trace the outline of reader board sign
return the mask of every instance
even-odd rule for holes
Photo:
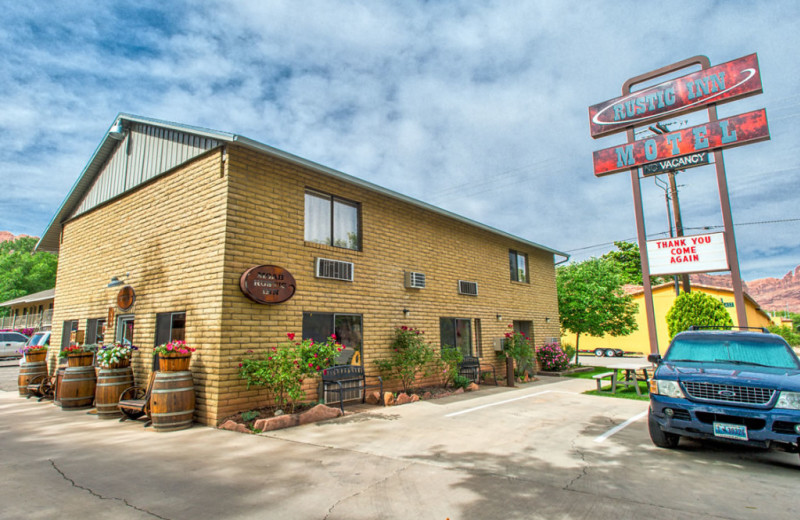
[[[646,245],[651,275],[663,275],[725,271],[729,270],[724,238],[724,233],[715,233],[672,238],[646,241]]]
[[[671,159],[667,159],[642,166],[642,173],[645,177],[663,173],[668,171],[681,170],[693,167],[710,164],[709,156],[709,152],[699,152],[701,153],[692,154]]]
[[[719,103],[731,101],[747,96],[759,94],[763,91],[757,57],[755,53],[744,57],[677,78],[642,90],[589,107],[591,137],[596,138],[619,132],[630,126],[641,126],[653,121],[699,109],[712,103]]]
[[[597,177],[671,158],[717,149],[728,148],[770,139],[765,108],[755,111],[683,129],[670,133],[652,136],[645,139],[600,150],[593,152],[594,173]]]

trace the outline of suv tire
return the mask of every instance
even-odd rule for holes
[[[677,447],[680,439],[679,435],[663,431],[654,417],[651,409],[648,419],[648,427],[651,440],[655,446],[668,449],[673,449]]]

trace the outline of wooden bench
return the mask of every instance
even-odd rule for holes
[[[482,374],[487,373],[491,373],[493,379],[496,386],[498,385],[496,374],[493,366],[488,364],[481,364],[479,358],[474,356],[465,356],[459,366],[458,373],[474,382],[480,384],[482,380]]]
[[[597,386],[597,391],[600,392],[601,388],[602,380],[609,377],[612,387],[612,393],[615,393],[616,382],[615,377],[615,372],[611,372],[607,372],[599,374],[593,375],[592,378],[596,380]]]
[[[144,427],[149,426],[152,421],[150,417],[150,402],[152,389],[156,374],[156,371],[152,371],[149,377],[146,389],[135,385],[124,390],[120,395],[118,407],[122,415],[120,422],[124,421],[128,419],[135,420],[143,416],[148,417]]]
[[[383,400],[383,382],[381,376],[376,376],[379,384],[371,385],[366,385],[366,378],[363,367],[359,365],[339,365],[323,370],[320,385],[320,401],[324,402],[326,392],[336,394],[343,414],[344,412],[344,402],[346,399],[346,392],[351,392],[356,391],[360,392],[362,403],[366,401],[366,390],[372,388],[380,388],[381,403]]]

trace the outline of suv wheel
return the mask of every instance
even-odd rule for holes
[[[649,414],[648,425],[650,437],[654,445],[661,448],[672,449],[677,447],[680,439],[679,435],[663,431],[654,417],[653,418],[652,409]]]

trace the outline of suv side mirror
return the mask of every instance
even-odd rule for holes
[[[660,354],[649,354],[647,358],[648,362],[655,364],[660,364],[662,358]]]

